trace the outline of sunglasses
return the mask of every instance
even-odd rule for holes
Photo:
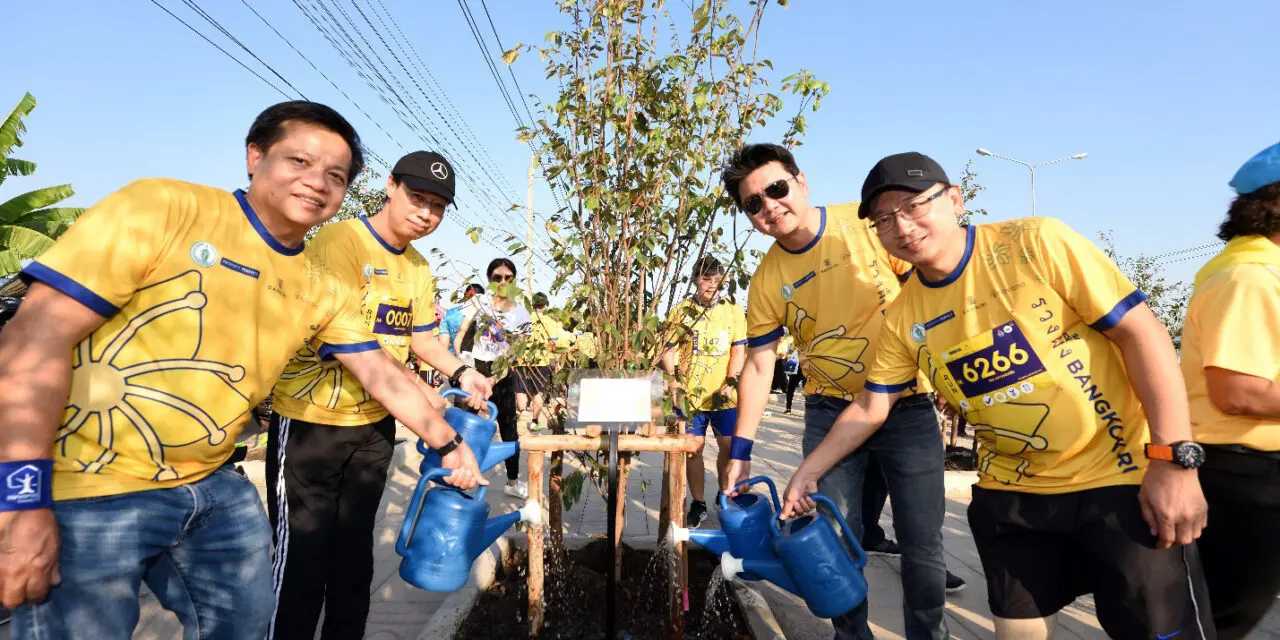
[[[506,282],[514,280],[514,275],[508,274],[495,274],[489,278],[490,282]]]
[[[761,193],[751,195],[743,201],[742,207],[744,211],[750,215],[756,215],[762,210],[764,202],[764,196],[776,201],[788,196],[790,191],[789,182],[795,179],[795,175],[787,178],[776,181],[766,186]]]

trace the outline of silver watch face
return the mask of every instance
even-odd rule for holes
[[[1199,468],[1203,464],[1205,455],[1204,449],[1198,444],[1191,442],[1185,442],[1173,447],[1173,453],[1174,461],[1181,466],[1191,469]]]

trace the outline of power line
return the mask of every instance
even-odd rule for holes
[[[206,42],[221,52],[227,57],[231,59],[287,99],[291,99],[294,97],[289,95],[227,51],[165,7],[156,0],[150,0],[150,2],[162,10],[175,20],[182,24]]]
[[[182,0],[186,5],[217,29],[233,42],[270,71],[273,74],[306,100],[306,96],[286,79],[270,65],[263,60],[225,28],[193,0]]]

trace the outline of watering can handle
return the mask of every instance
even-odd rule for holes
[[[470,397],[470,394],[460,389],[452,388],[440,394],[444,398],[455,396],[466,398]],[[487,402],[490,418],[489,419],[495,422],[497,421],[498,413],[497,406],[491,401]]]
[[[763,482],[767,484],[775,506],[775,510],[779,513],[781,512],[781,506],[778,493],[775,485],[769,477],[762,475],[748,479],[737,486],[749,486]],[[728,504],[727,495],[723,492],[718,495],[718,505],[722,510],[726,509]]]
[[[867,556],[850,529],[847,522],[834,503],[830,498],[821,493],[815,493],[810,495],[811,499],[818,503],[825,504],[840,526],[843,531],[847,544],[854,552],[856,556],[855,562],[855,566],[860,569],[864,568],[867,563]]]
[[[410,540],[416,528],[417,520],[417,514],[421,511],[422,504],[425,500],[428,492],[422,489],[426,487],[420,486],[417,494],[418,498],[417,501],[410,505],[406,515],[400,539],[406,541]],[[421,480],[422,485],[424,485],[435,479],[444,477],[452,473],[452,470],[440,468],[436,468],[431,470],[424,475]]]

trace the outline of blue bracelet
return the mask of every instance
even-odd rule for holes
[[[52,475],[53,461],[49,459],[23,461],[0,462],[0,512],[41,509],[51,507],[53,503],[52,496]]]
[[[751,452],[753,444],[753,440],[748,439],[736,436],[731,437],[730,452],[730,459],[748,461],[751,459]]]

